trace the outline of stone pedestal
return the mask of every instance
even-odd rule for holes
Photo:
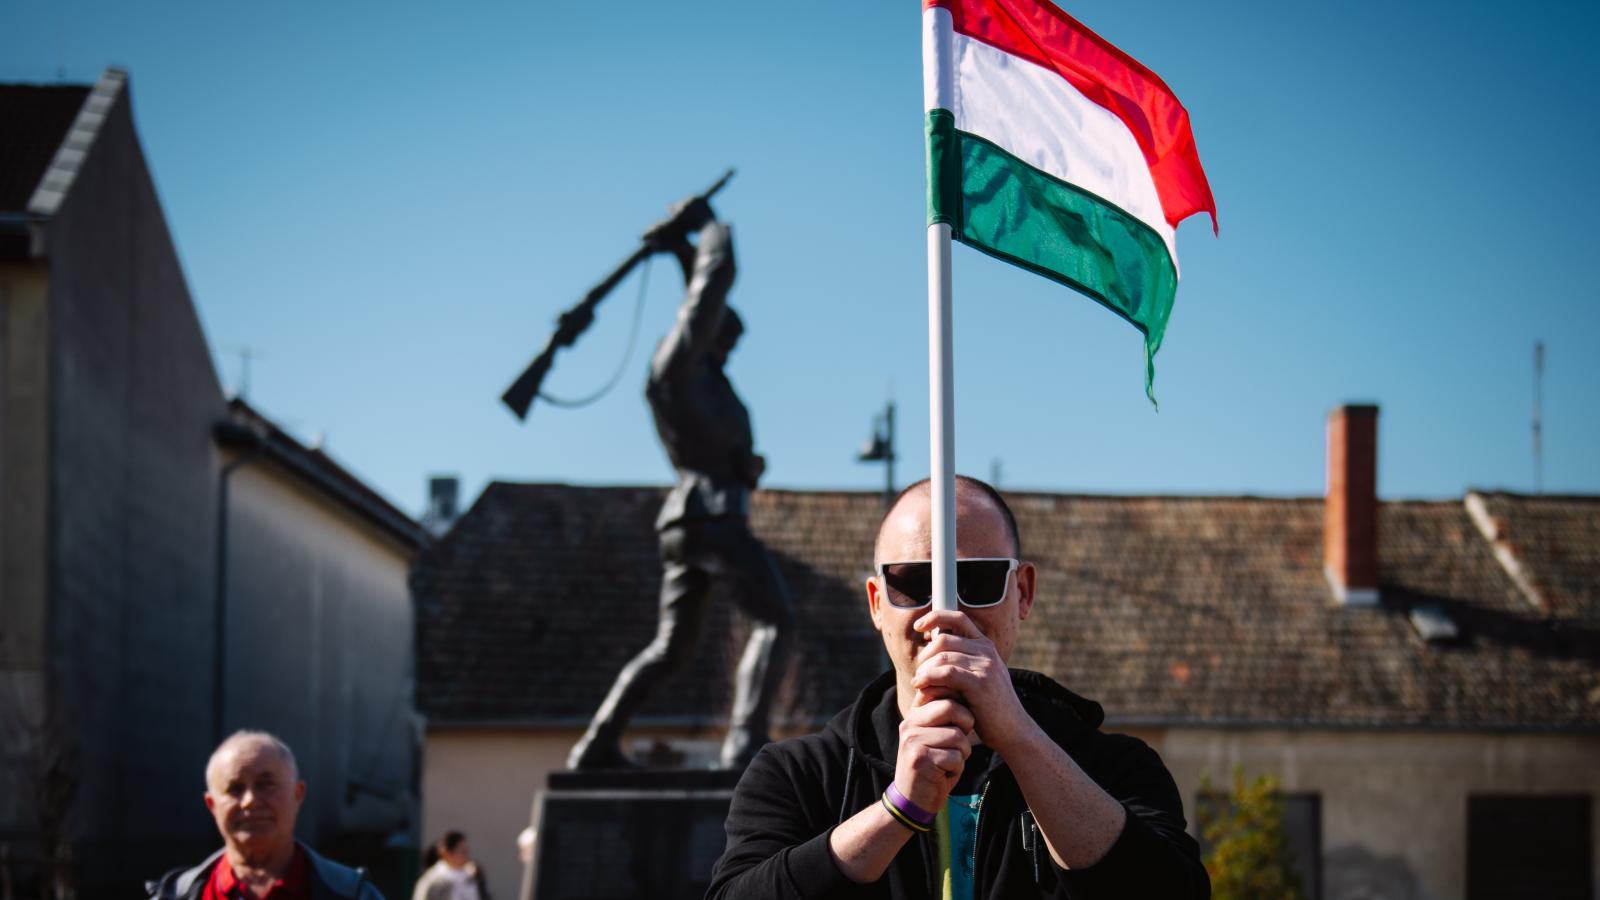
[[[702,898],[709,884],[711,868],[725,846],[724,822],[740,772],[709,770],[552,772],[533,813],[538,842],[522,892],[523,900],[631,900],[635,898]]]

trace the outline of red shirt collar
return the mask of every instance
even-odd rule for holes
[[[272,884],[266,894],[255,900],[309,900],[309,860],[305,850],[297,844],[293,858],[283,877]],[[249,900],[253,897],[239,881],[225,852],[213,870],[201,900]]]

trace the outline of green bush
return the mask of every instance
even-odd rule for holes
[[[1248,784],[1241,768],[1234,769],[1232,791],[1225,795],[1215,789],[1207,773],[1201,777],[1201,800],[1196,813],[1204,845],[1208,848],[1203,861],[1211,880],[1213,900],[1305,900],[1301,877],[1295,868],[1284,827],[1284,812],[1277,778],[1264,774]]]

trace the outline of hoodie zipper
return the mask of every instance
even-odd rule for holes
[[[977,864],[977,852],[980,845],[984,818],[982,813],[989,790],[995,780],[992,776],[984,783],[975,809],[974,838],[971,851],[973,878],[973,898],[983,897],[979,887],[979,879],[980,873]]]

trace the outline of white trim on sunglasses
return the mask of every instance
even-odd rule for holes
[[[1019,569],[1020,559],[1011,557],[971,557],[957,559],[957,588],[960,583],[959,569],[965,562],[1005,562],[1009,564],[998,599],[986,602],[972,603],[959,596],[957,598],[960,606],[971,608],[989,608],[1003,603],[1008,594],[1012,576]],[[877,564],[876,573],[886,593],[897,593],[901,596],[910,596],[890,588],[885,570],[890,566],[914,564],[929,565],[931,574],[932,560],[899,560]],[[896,604],[890,598],[889,605],[897,609],[918,609],[929,605],[933,602],[931,595],[918,604],[908,606]]]

